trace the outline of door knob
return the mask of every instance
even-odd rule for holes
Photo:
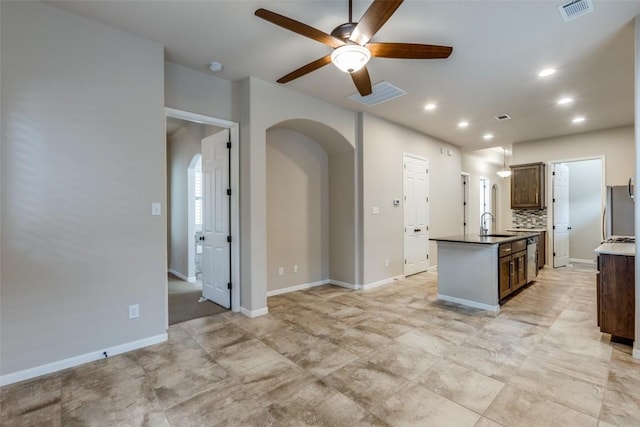
[[[204,236],[200,236],[199,239],[200,241],[204,241],[205,239],[205,237]]]
[[[415,230],[414,228],[414,232],[416,232],[416,233],[421,231],[421,229],[420,228],[416,228]]]

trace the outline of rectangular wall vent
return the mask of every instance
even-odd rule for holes
[[[364,97],[357,92],[349,96],[348,98],[354,101],[370,106],[377,105],[407,94],[407,92],[395,86],[388,82],[384,81],[373,86],[371,94]]]
[[[594,10],[593,5],[591,0],[573,0],[559,6],[559,10],[562,17],[565,22],[567,22],[578,17],[593,11]]]
[[[495,119],[499,121],[507,120],[511,119],[511,116],[507,114],[502,114],[495,116]]]

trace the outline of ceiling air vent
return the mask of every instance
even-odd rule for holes
[[[559,10],[562,17],[565,22],[567,22],[578,17],[593,11],[594,9],[591,0],[573,0],[559,6]]]
[[[495,116],[495,119],[499,121],[507,120],[511,119],[511,116],[507,114],[502,114]]]
[[[354,101],[370,106],[377,105],[407,94],[407,92],[395,86],[388,82],[384,81],[373,86],[371,94],[363,97],[357,92],[349,96],[348,98]]]

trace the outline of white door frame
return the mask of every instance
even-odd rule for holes
[[[470,174],[466,172],[461,172],[461,184],[463,185],[462,192],[463,225],[463,234],[466,234],[469,227],[469,201],[470,179]]]
[[[404,264],[403,275],[406,276],[412,274],[416,274],[428,270],[430,261],[429,258],[429,237],[430,233],[429,228],[429,172],[429,162],[428,158],[410,153],[403,152],[403,199],[405,202],[402,203],[403,209],[403,254]],[[405,187],[406,169],[405,167],[407,158],[413,158],[413,159],[425,162],[427,170],[425,180],[426,178],[426,186],[425,190],[426,194],[426,213],[425,211],[426,221],[424,234],[426,242],[425,245],[424,269],[421,269],[408,271],[407,260],[407,240],[405,207],[407,190]]]
[[[545,185],[546,185],[547,202],[546,204],[548,209],[547,216],[547,236],[550,236],[546,240],[546,252],[550,261],[549,265],[553,266],[553,244],[554,240],[553,229],[553,204],[551,199],[553,191],[553,165],[557,163],[567,163],[591,160],[601,160],[601,167],[602,171],[601,175],[602,179],[601,188],[601,215],[606,205],[606,155],[594,155],[596,156],[572,158],[557,160],[551,160],[547,162],[547,173]],[[603,217],[601,217],[601,228],[602,228]],[[601,235],[603,235],[603,229],[601,229]]]
[[[239,224],[240,220],[239,209],[239,185],[240,181],[239,176],[239,124],[235,122],[171,108],[165,106],[165,113],[166,117],[171,117],[193,122],[211,125],[229,129],[231,144],[230,156],[231,164],[231,173],[230,182],[232,191],[230,196],[231,212],[231,217],[230,215],[232,240],[231,245],[231,276],[232,288],[231,292],[232,300],[231,310],[235,312],[240,312],[240,231]],[[166,311],[168,314],[168,292],[167,290]]]

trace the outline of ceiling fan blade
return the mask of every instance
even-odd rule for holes
[[[350,40],[362,46],[366,44],[373,36],[385,23],[397,9],[404,0],[375,0],[365,13],[350,36]]]
[[[331,55],[326,56],[305,65],[299,68],[277,80],[277,82],[282,84],[287,83],[293,80],[305,75],[322,67],[330,63],[331,63]]]
[[[446,46],[406,43],[368,43],[366,46],[373,57],[390,58],[415,59],[429,59],[448,58],[452,52],[452,47]]]
[[[368,71],[366,66],[355,72],[350,73],[353,81],[357,89],[361,96],[366,96],[372,94],[372,87]]]
[[[292,19],[261,8],[255,11],[255,15],[269,22],[296,33],[335,48],[339,47],[346,44],[341,40],[317,29]]]

